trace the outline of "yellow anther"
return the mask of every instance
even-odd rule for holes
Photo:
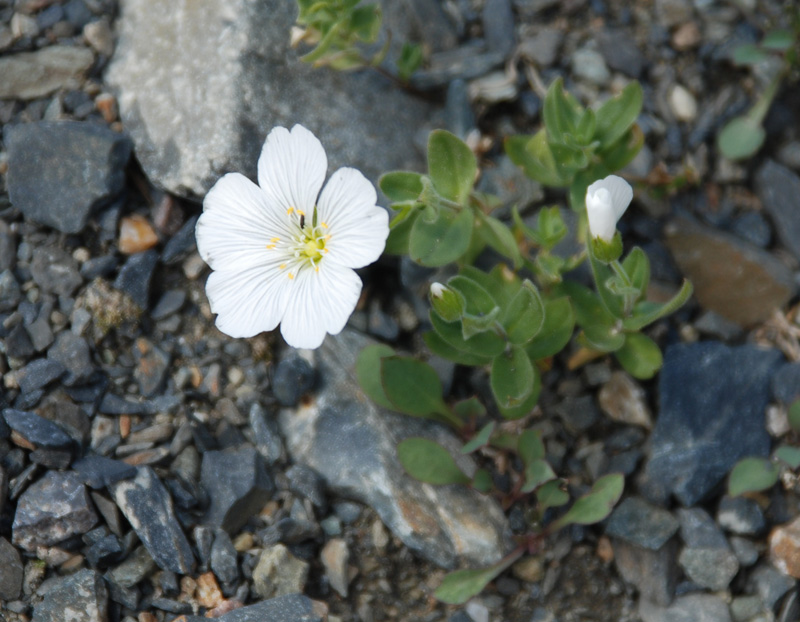
[[[327,223],[323,222],[321,223],[321,227],[327,229],[328,227]]]
[[[291,272],[289,274],[288,272],[288,277],[291,281],[292,280],[294,279],[294,275]]]
[[[315,264],[315,271],[318,272],[319,272],[319,266]]]
[[[287,265],[286,263],[283,263],[279,265],[279,269],[283,270],[284,269],[285,269]]]
[[[280,238],[278,237],[274,237],[272,238],[271,238],[270,242],[275,243],[280,241]]]
[[[289,207],[287,210],[287,214],[290,215],[295,211],[295,208],[293,207]]]
[[[324,236],[323,236],[326,241],[330,239],[332,235],[328,234]]]
[[[296,211],[299,215],[304,216],[305,216],[305,212],[299,209],[296,210]]]
[[[321,251],[326,254],[330,251],[326,248]]]
[[[266,246],[267,249],[270,250],[274,249],[276,245],[274,243]]]

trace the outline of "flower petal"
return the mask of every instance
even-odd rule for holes
[[[297,348],[316,348],[321,345],[327,332],[334,335],[340,333],[356,306],[363,285],[353,270],[322,261],[319,272],[309,269],[301,270],[294,280],[289,302],[281,324],[281,333],[288,344]]]
[[[617,219],[613,208],[611,195],[607,188],[603,187],[599,187],[593,192],[587,190],[586,201],[586,206],[589,229],[592,237],[599,237],[608,242],[612,239],[616,230]]]
[[[587,193],[594,193],[598,189],[602,187],[607,189],[611,196],[611,205],[617,222],[620,219],[628,207],[633,197],[633,191],[631,185],[621,177],[614,175],[610,175],[605,178],[597,181],[589,186]]]
[[[218,315],[216,324],[220,331],[232,337],[242,338],[251,337],[262,332],[273,330],[284,316],[292,282],[276,267],[266,267],[262,265],[239,270],[214,271],[209,277],[206,283],[206,291],[212,311]]]
[[[375,261],[383,251],[389,231],[387,211],[376,205],[377,197],[374,187],[358,170],[351,168],[341,168],[334,173],[323,189],[318,202],[318,220],[326,223],[331,237],[327,245],[329,252],[325,259],[345,267],[354,268],[362,267]]]
[[[290,131],[282,127],[276,127],[269,134],[262,148],[258,163],[258,178],[260,187],[278,202],[284,211],[291,207],[301,210],[311,215],[327,171],[327,158],[321,143],[309,130],[298,124]]]
[[[267,252],[265,247],[273,237],[288,239],[289,231],[282,209],[255,184],[241,174],[231,172],[218,180],[205,197],[204,210],[197,223],[195,230],[198,250],[202,258],[215,270],[241,269],[261,264]]]

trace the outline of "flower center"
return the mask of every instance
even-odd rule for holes
[[[287,270],[288,279],[294,279],[301,270],[308,266],[313,267],[315,271],[319,271],[319,264],[323,258],[329,251],[327,244],[331,237],[327,232],[328,225],[323,222],[317,223],[316,207],[313,216],[308,219],[303,211],[289,207],[288,211],[290,236],[288,240],[282,240],[278,237],[272,238],[266,248],[279,253],[282,262],[279,267],[282,270]]]

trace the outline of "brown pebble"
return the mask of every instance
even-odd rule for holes
[[[107,123],[111,123],[117,120],[118,116],[118,110],[116,98],[111,93],[102,93],[95,98],[95,106],[101,114],[103,118]]]
[[[606,536],[601,536],[598,541],[596,552],[597,557],[601,559],[605,563],[610,563],[614,558],[614,553],[612,545],[609,538]]]
[[[130,432],[131,426],[131,420],[129,415],[121,415],[119,419],[119,429],[120,435],[123,439],[127,438]]]
[[[125,254],[132,254],[145,251],[155,246],[158,242],[158,238],[153,228],[147,220],[141,215],[135,214],[131,216],[123,218],[120,226],[119,251]]]
[[[779,571],[795,578],[800,578],[800,516],[790,523],[776,527],[769,535],[769,552],[772,563]]]
[[[672,36],[672,47],[679,51],[687,51],[699,45],[702,40],[702,34],[697,24],[693,22],[687,22],[679,27]]]
[[[140,612],[138,615],[138,622],[158,622],[157,618],[154,614],[147,612]]]
[[[195,594],[197,601],[204,607],[208,609],[217,607],[225,600],[222,593],[215,576],[212,572],[207,572],[197,577],[197,588]]]

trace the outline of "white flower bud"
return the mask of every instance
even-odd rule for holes
[[[596,181],[588,187],[585,199],[590,233],[592,238],[599,238],[607,242],[612,240],[616,231],[616,224],[631,202],[633,195],[632,187],[622,177],[611,175],[603,179]]]

